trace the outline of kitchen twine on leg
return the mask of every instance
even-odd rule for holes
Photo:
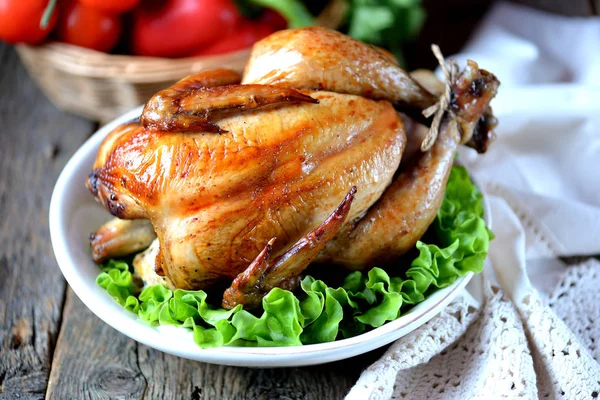
[[[452,85],[455,81],[458,74],[458,67],[455,60],[451,60],[446,62],[438,45],[432,44],[431,48],[434,55],[438,61],[444,75],[445,83],[445,87],[444,92],[436,103],[422,111],[423,115],[428,118],[434,115],[430,128],[421,145],[421,151],[426,152],[431,148],[438,136],[439,130],[444,115],[447,111],[451,119],[457,118],[449,107],[452,93]]]

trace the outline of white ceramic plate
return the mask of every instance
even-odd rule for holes
[[[56,258],[64,276],[73,290],[89,309],[112,327],[133,339],[156,349],[185,358],[206,362],[229,365],[256,367],[276,367],[313,365],[352,357],[383,346],[409,333],[435,316],[463,290],[473,275],[469,274],[459,279],[451,286],[434,293],[424,301],[396,320],[388,323],[381,327],[355,337],[329,343],[292,347],[266,348],[224,347],[213,349],[201,349],[195,344],[191,333],[183,328],[167,327],[151,327],[138,320],[136,316],[120,307],[95,281],[99,271],[98,266],[92,261],[88,236],[110,217],[95,201],[83,183],[91,170],[101,141],[115,126],[140,116],[141,107],[124,115],[100,129],[77,151],[64,168],[55,186],[50,205],[50,230],[52,243]],[[487,218],[489,213],[485,202]]]

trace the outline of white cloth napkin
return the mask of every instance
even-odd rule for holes
[[[470,164],[479,178],[505,187],[519,197],[552,240],[558,254],[600,254],[600,97],[600,18],[568,18],[540,12],[521,6],[499,2],[484,20],[481,27],[462,53],[454,57],[462,64],[469,58],[477,61],[481,67],[495,73],[502,83],[499,94],[492,104],[500,120],[498,139],[484,157],[478,157],[472,152],[463,152],[464,160]]]
[[[382,358],[366,370],[348,395],[347,399],[422,398],[600,398],[600,263],[592,260],[580,266],[567,268],[558,256],[600,254],[600,18],[570,18],[545,13],[513,4],[499,3],[494,6],[462,53],[454,57],[463,65],[467,59],[473,59],[483,68],[495,73],[502,83],[498,97],[491,103],[501,123],[497,130],[498,139],[483,157],[468,149],[461,149],[461,159],[483,187],[492,209],[493,229],[497,236],[490,246],[490,264],[482,275],[484,296],[481,310],[473,309],[466,297],[458,299],[436,318],[393,344]]]

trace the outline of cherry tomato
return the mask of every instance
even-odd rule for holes
[[[220,54],[245,49],[250,47],[259,40],[269,35],[275,31],[273,27],[249,21],[245,21],[229,36],[219,41],[212,45],[198,51],[193,55],[207,55]]]
[[[140,3],[140,0],[77,0],[82,4],[88,7],[94,8],[96,9],[114,13],[120,13],[131,10],[138,4]]]
[[[284,17],[276,11],[268,8],[266,8],[262,13],[258,19],[258,23],[265,24],[272,27],[276,30],[280,30],[288,28],[288,23]]]
[[[65,8],[62,12],[57,25],[57,35],[60,40],[64,42],[100,51],[107,52],[111,50],[117,43],[122,29],[122,22],[118,15],[91,8],[74,1],[67,3]]]
[[[31,44],[36,44],[42,41],[49,33],[56,22],[57,16],[57,11],[53,12],[46,27],[42,29],[40,26],[40,22],[49,0],[0,0],[0,39],[10,43],[17,43],[21,42]]]
[[[196,49],[212,44],[220,38],[229,36],[242,19],[240,14],[232,0],[167,0],[162,7],[139,7],[134,11],[133,22],[133,49],[136,54],[148,56],[175,57],[188,54]]]

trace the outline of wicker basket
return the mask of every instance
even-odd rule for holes
[[[16,50],[32,77],[56,106],[79,115],[102,122],[106,122],[131,109],[144,103],[155,93],[185,76],[207,69],[222,67],[242,71],[250,53],[250,49],[220,55],[172,59],[108,54],[59,42],[53,42],[38,46],[19,45]],[[334,28],[339,26],[344,10],[345,1],[335,0],[329,3],[317,20],[318,24]]]

